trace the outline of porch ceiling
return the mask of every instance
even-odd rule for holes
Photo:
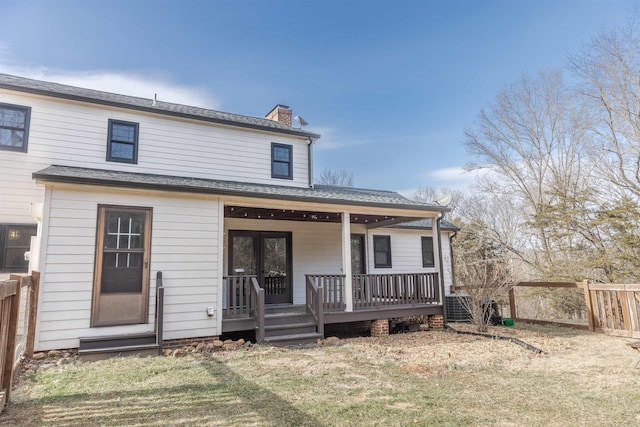
[[[330,223],[341,223],[342,219],[341,213],[303,210],[283,209],[274,209],[238,206],[225,206],[225,218],[240,218],[253,219],[274,220],[297,221],[319,222]],[[382,226],[395,224],[403,222],[412,221],[418,219],[413,217],[401,217],[385,215],[362,215],[351,212],[350,219],[350,223],[363,224],[370,226]]]

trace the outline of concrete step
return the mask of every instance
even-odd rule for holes
[[[150,344],[146,345],[123,346],[95,349],[89,349],[79,350],[78,354],[81,360],[86,361],[91,361],[102,360],[114,357],[133,356],[155,356],[159,355],[159,348],[157,344]]]
[[[80,338],[79,351],[90,350],[96,350],[109,348],[130,347],[152,345],[156,345],[156,334],[153,332],[149,332],[145,333],[116,335],[110,336],[88,337]]]
[[[263,344],[268,345],[283,347],[291,347],[300,346],[308,344],[312,344],[316,343],[317,339],[322,339],[323,337],[321,334],[314,332],[312,333],[297,334],[287,335],[281,335],[266,337]]]

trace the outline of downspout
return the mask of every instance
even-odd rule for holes
[[[313,146],[314,142],[315,142],[313,138],[309,138],[308,141],[308,167],[309,183],[309,187],[312,188],[314,187],[313,176]]]
[[[451,261],[451,278],[452,286],[455,290],[456,281],[455,280],[455,266],[454,259],[453,244],[453,240],[457,235],[457,231],[454,231],[450,237],[449,238],[450,259]]]
[[[443,324],[446,324],[447,315],[446,310],[446,305],[444,287],[444,269],[442,252],[441,235],[441,221],[444,215],[440,211],[436,220],[436,229],[438,245],[438,259],[439,263],[440,283],[440,293],[442,305],[443,313]]]

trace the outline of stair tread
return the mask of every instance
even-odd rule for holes
[[[265,342],[273,342],[289,340],[300,340],[314,338],[319,338],[323,336],[316,332],[310,332],[308,333],[295,334],[287,335],[280,335],[263,338]]]
[[[315,327],[317,323],[313,322],[305,322],[303,323],[279,324],[273,325],[265,325],[265,330],[270,330],[289,329],[309,327]]]

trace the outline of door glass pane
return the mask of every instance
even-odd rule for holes
[[[364,274],[365,270],[364,271],[363,246],[363,239],[359,236],[353,236],[351,239],[351,250],[352,274]]]
[[[144,250],[144,231],[145,213],[124,211],[106,210],[102,273],[101,293],[105,294],[114,293],[140,293],[142,289],[142,281]]]
[[[106,225],[105,249],[143,249],[144,233],[144,223],[145,213],[116,212],[111,211],[107,212]]]
[[[257,275],[255,252],[255,236],[233,236],[232,241],[233,252],[232,253],[232,271],[228,273],[231,275]]]
[[[283,237],[265,237],[263,240],[263,272],[265,293],[269,295],[284,295],[287,291],[287,238]]]

